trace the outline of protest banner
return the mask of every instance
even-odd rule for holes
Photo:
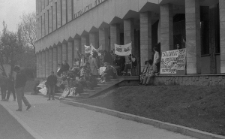
[[[132,47],[130,42],[129,44],[123,45],[119,45],[115,44],[115,54],[119,56],[129,56],[131,54],[132,50]]]
[[[160,73],[161,74],[177,74],[179,71],[185,71],[186,63],[186,50],[185,48],[183,49],[174,50],[162,52],[161,60]],[[182,72],[184,73],[186,72]]]

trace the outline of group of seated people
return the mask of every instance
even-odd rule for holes
[[[92,90],[97,86],[98,82],[103,83],[107,82],[108,81],[112,78],[116,78],[117,77],[117,73],[115,69],[110,63],[104,62],[103,66],[100,62],[99,57],[95,51],[93,55],[88,54],[84,55],[81,55],[81,58],[77,59],[74,60],[74,65],[70,68],[69,65],[66,61],[61,65],[60,66],[58,71],[57,72],[58,78],[62,80],[62,82],[65,86],[65,88],[70,88],[74,87],[76,88],[75,92],[75,96],[79,96],[83,92],[84,88],[87,88]],[[101,68],[101,73],[99,72],[100,70]],[[98,73],[94,72],[97,71]]]

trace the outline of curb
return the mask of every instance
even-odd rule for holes
[[[16,115],[15,115],[13,111],[7,108],[6,106],[2,105],[10,114],[11,115],[20,123],[18,124],[21,124],[27,132],[31,134],[31,136],[32,136],[36,139],[45,139],[42,137],[34,131],[22,120]]]
[[[178,125],[168,123],[159,121],[158,120],[150,119],[143,117],[130,114],[109,109],[91,105],[65,100],[60,100],[60,102],[78,107],[87,108],[85,109],[92,110],[98,112],[104,113],[110,115],[120,118],[137,122],[145,124],[151,125],[158,128],[163,129],[174,132],[193,137],[200,139],[225,139],[225,136],[224,136],[213,134],[206,132],[190,128]]]

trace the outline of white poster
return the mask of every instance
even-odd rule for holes
[[[177,71],[185,70],[186,60],[186,49],[184,48],[185,49],[174,50],[162,52],[161,60],[160,73],[163,74],[177,74]]]
[[[132,46],[130,42],[129,44],[123,45],[119,45],[115,44],[115,54],[119,56],[129,56],[130,55],[132,51]]]

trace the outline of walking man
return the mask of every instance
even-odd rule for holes
[[[50,76],[48,76],[47,81],[47,85],[49,97],[48,101],[49,100],[50,100],[52,94],[52,100],[54,100],[54,96],[55,92],[56,88],[55,90],[57,82],[57,78],[53,71],[52,71]]]
[[[26,77],[24,73],[22,73],[19,66],[15,66],[14,70],[17,74],[16,75],[15,86],[17,97],[18,107],[19,107],[17,111],[22,111],[22,100],[27,107],[26,111],[27,110],[31,108],[31,104],[28,101],[24,95],[24,88],[26,84]]]

